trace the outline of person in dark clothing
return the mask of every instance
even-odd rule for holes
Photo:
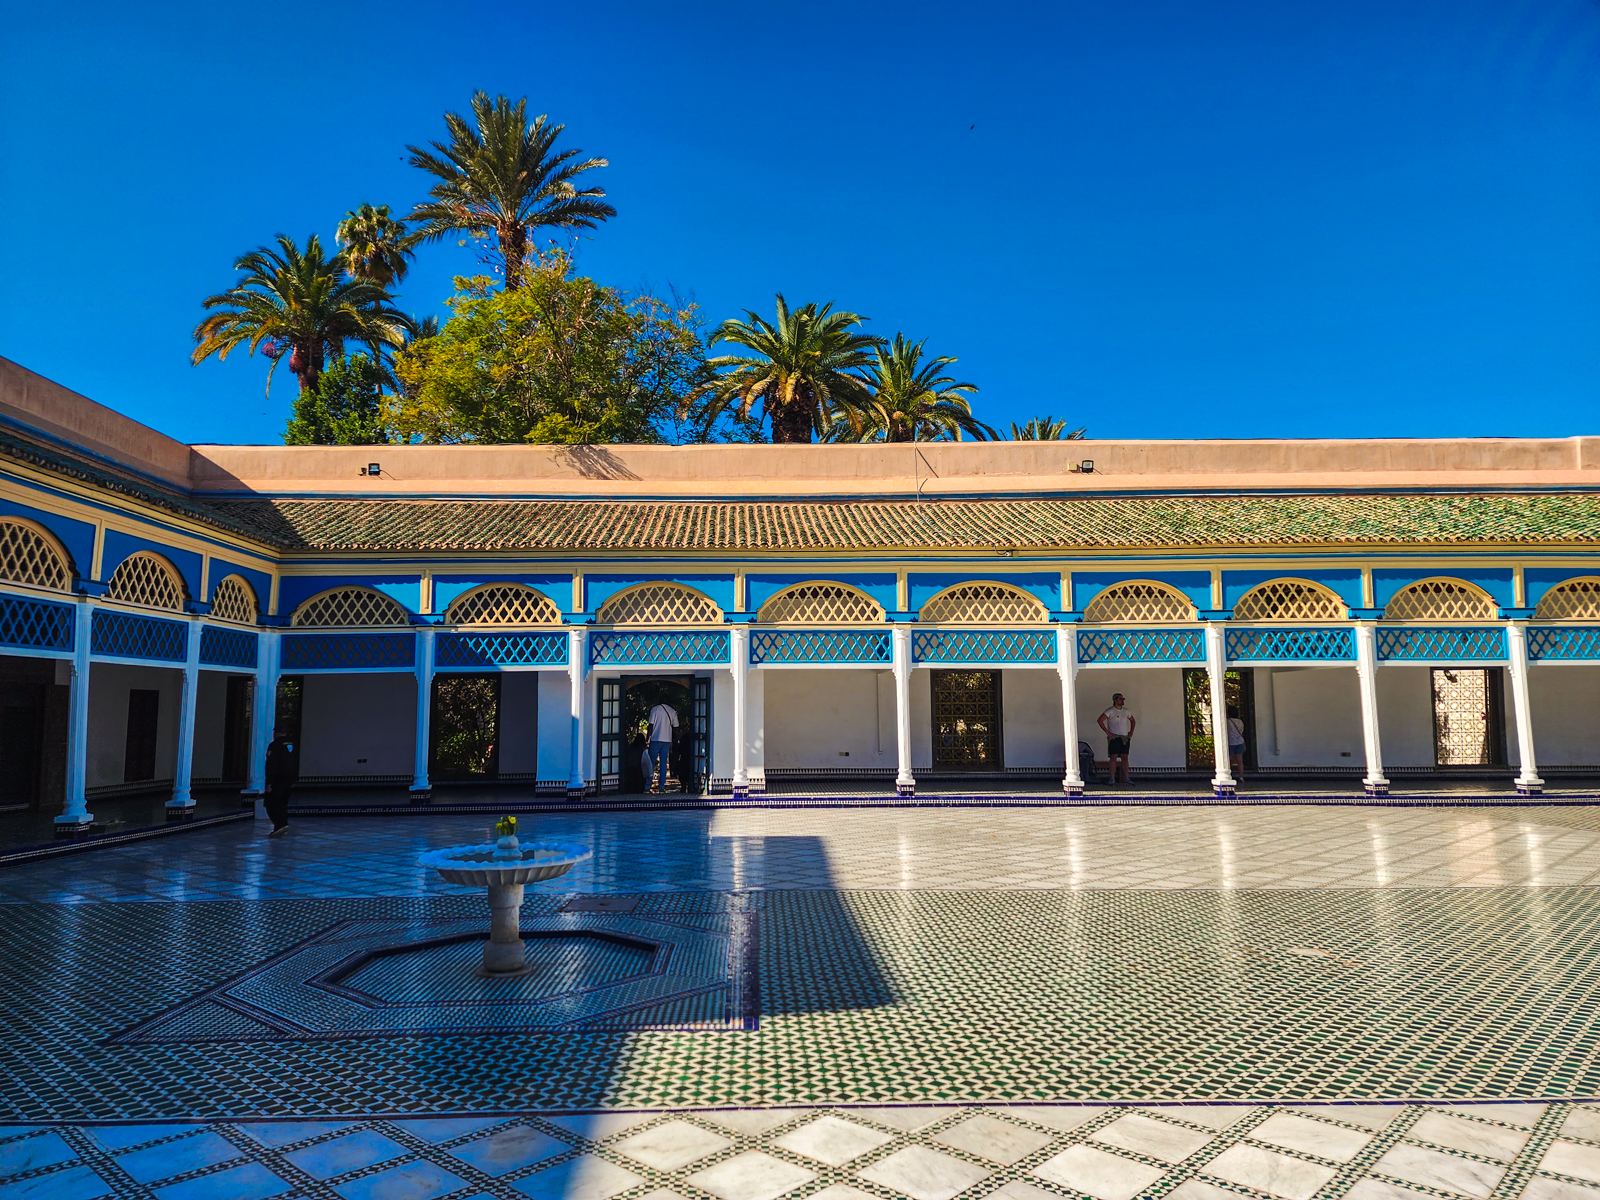
[[[269,745],[266,758],[264,808],[274,827],[269,836],[279,837],[288,831],[287,810],[292,791],[298,777],[297,746],[287,738],[288,731],[281,726],[274,730],[274,739]]]

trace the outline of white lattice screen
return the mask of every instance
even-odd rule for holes
[[[0,521],[0,578],[17,583],[66,591],[71,582],[71,571],[65,559],[50,539],[28,526],[18,522]]]
[[[1085,622],[1095,624],[1136,623],[1159,621],[1184,621],[1196,619],[1196,610],[1186,596],[1174,589],[1160,583],[1138,581],[1115,585],[1102,592],[1092,600],[1085,610]]]
[[[617,594],[603,604],[596,614],[596,622],[604,624],[675,625],[721,624],[723,617],[721,609],[706,596],[684,585],[658,583],[641,585]]]
[[[1406,587],[1396,594],[1384,608],[1384,618],[1390,620],[1440,621],[1495,619],[1499,609],[1492,598],[1474,586],[1461,581],[1435,579],[1421,581]]]
[[[555,603],[531,587],[517,583],[481,587],[465,593],[452,602],[445,616],[446,624],[467,625],[517,626],[540,624],[560,624],[562,615]]]
[[[1251,621],[1312,621],[1345,619],[1347,607],[1338,595],[1323,586],[1307,581],[1287,579],[1262,584],[1246,593],[1233,607],[1233,619]]]
[[[1585,578],[1568,581],[1553,588],[1542,598],[1535,611],[1535,620],[1600,620],[1600,578]]]
[[[148,552],[137,552],[118,565],[108,582],[106,598],[144,606],[178,611],[182,609],[185,593],[181,579],[176,570],[162,558]]]
[[[246,624],[255,624],[258,616],[258,604],[253,590],[246,580],[237,575],[229,575],[219,582],[213,592],[211,615],[219,619]]]
[[[395,600],[373,589],[354,586],[333,589],[308,599],[294,611],[291,624],[295,626],[338,627],[391,626],[408,624],[406,610]]]
[[[760,609],[758,619],[763,622],[781,622],[811,624],[853,624],[882,622],[885,617],[883,608],[867,596],[852,588],[835,584],[803,584],[786,589],[771,597]]]
[[[951,588],[934,596],[920,610],[918,621],[929,623],[1038,623],[1048,621],[1048,611],[1038,599],[1018,588],[999,583],[972,583]]]

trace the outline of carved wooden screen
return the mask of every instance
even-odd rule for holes
[[[938,593],[922,606],[918,620],[924,623],[997,624],[1038,623],[1048,621],[1048,611],[1038,599],[1023,590],[1006,584],[983,582],[959,585]]]
[[[683,585],[667,583],[653,583],[630,588],[612,597],[601,606],[596,615],[597,622],[603,624],[659,625],[697,625],[722,623],[723,615],[719,607],[703,594]]]
[[[152,553],[138,552],[126,559],[116,568],[108,582],[106,598],[143,606],[178,611],[182,610],[185,591],[178,572],[164,559]]]
[[[1234,605],[1233,616],[1236,621],[1302,621],[1339,620],[1346,617],[1347,607],[1340,597],[1329,589],[1309,581],[1285,579],[1262,584],[1248,592]]]
[[[246,580],[236,574],[224,578],[214,589],[212,603],[212,616],[219,619],[246,624],[255,624],[258,616],[258,604],[253,590]]]
[[[371,588],[348,586],[331,589],[307,600],[294,611],[291,624],[298,627],[357,627],[407,625],[408,621],[406,610],[395,600]]]
[[[1085,612],[1085,623],[1139,623],[1194,620],[1196,616],[1195,608],[1185,595],[1166,585],[1145,581],[1135,581],[1115,585],[1102,592],[1091,601]]]
[[[809,583],[788,588],[770,598],[760,609],[758,617],[761,622],[807,624],[857,624],[882,622],[885,616],[883,608],[869,597],[853,588],[837,584]]]
[[[555,603],[533,588],[519,584],[498,584],[476,588],[458,597],[448,608],[445,619],[448,625],[469,625],[515,626],[561,623],[561,614]]]
[[[65,556],[50,538],[28,525],[14,521],[0,521],[0,579],[32,586],[64,591],[70,587],[72,572]]]
[[[1535,614],[1536,620],[1580,620],[1587,621],[1600,620],[1600,578],[1582,578],[1565,582],[1548,591],[1538,604]]]
[[[1419,621],[1449,621],[1495,619],[1499,607],[1485,592],[1464,581],[1445,579],[1431,579],[1412,584],[1398,592],[1384,608],[1384,619]]]

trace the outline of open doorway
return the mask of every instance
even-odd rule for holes
[[[1186,668],[1183,672],[1185,719],[1186,764],[1189,770],[1209,770],[1215,767],[1214,744],[1209,673],[1206,668]],[[1252,672],[1229,670],[1225,672],[1225,704],[1237,708],[1244,723],[1244,765],[1247,772],[1258,769]]]
[[[942,770],[998,770],[1003,767],[1001,674],[996,671],[933,671],[932,676],[933,766]]]
[[[1501,672],[1497,669],[1436,669],[1431,670],[1431,683],[1436,765],[1440,767],[1505,765],[1506,757]]]
[[[445,780],[491,780],[498,778],[500,693],[501,676],[497,673],[469,675],[451,673],[434,676],[430,728],[430,777]]]

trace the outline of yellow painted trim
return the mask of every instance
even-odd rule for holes
[[[89,576],[94,581],[102,581],[102,569],[106,528],[104,522],[98,520],[95,524],[95,530],[93,542],[92,559]]]
[[[572,613],[581,615],[585,610],[585,578],[582,571],[574,571],[572,577]]]
[[[1513,568],[1513,607],[1527,607],[1524,567],[1516,564]]]
[[[897,571],[897,612],[909,612],[909,594],[908,569],[902,566]]]
[[[419,584],[419,615],[433,615],[433,579],[431,570],[425,569],[420,573]]]
[[[1222,568],[1213,564],[1211,571],[1212,577],[1211,585],[1212,595],[1212,610],[1219,610],[1223,608],[1223,597],[1224,599],[1222,576]]]
[[[747,589],[746,574],[744,568],[735,568],[734,577],[734,612],[741,613],[747,611]]]
[[[1375,608],[1375,587],[1372,568],[1364,565],[1361,569],[1363,608]]]
[[[197,598],[203,602],[210,598],[210,576],[211,556],[203,553],[202,558],[200,577],[200,597]]]
[[[278,612],[280,576],[275,571],[271,578],[268,603],[268,615],[277,616]]]

